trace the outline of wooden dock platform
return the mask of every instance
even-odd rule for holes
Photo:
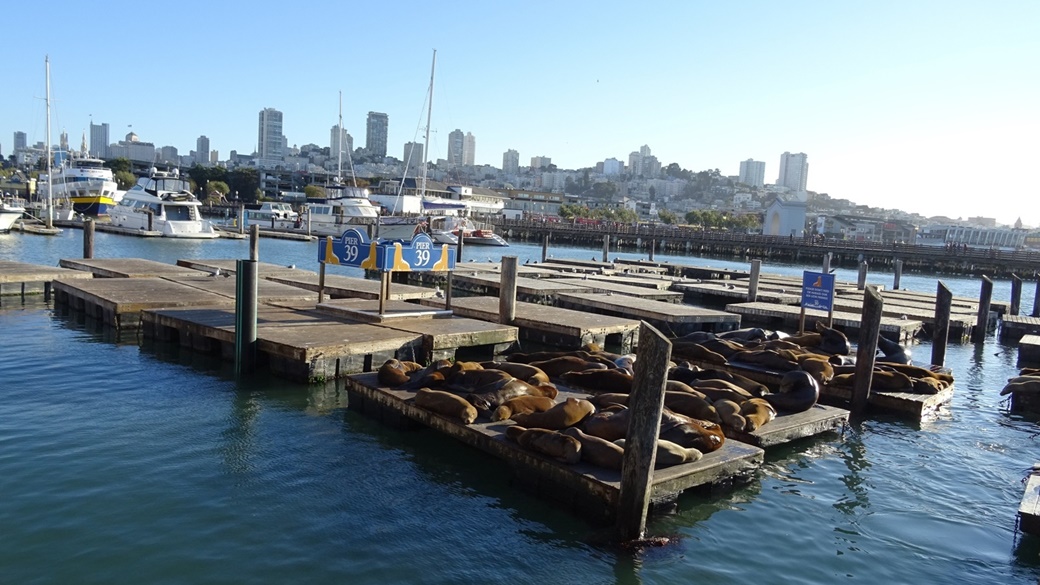
[[[726,305],[726,311],[741,315],[745,321],[769,324],[780,324],[793,329],[798,327],[801,310],[799,306],[779,305],[762,302],[740,303]],[[887,317],[881,317],[880,333],[887,338],[904,343],[913,338],[923,325],[920,321]],[[842,330],[848,335],[853,335],[859,330],[861,314],[857,313],[838,311],[833,311],[834,326]],[[826,325],[828,316],[826,311],[807,309],[806,314],[806,329],[811,330],[815,322],[820,321]]]
[[[743,302],[748,300],[748,282],[739,280],[729,281],[679,282],[673,285],[672,289],[683,293],[687,299],[707,298],[717,303],[736,302]],[[788,288],[764,286],[760,285],[757,295],[758,302],[764,302],[788,305],[797,305],[801,299],[799,292],[791,292]]]
[[[1040,463],[1034,465],[1029,475],[1026,479],[1026,483],[1023,497],[1018,511],[1019,519],[1019,527],[1023,532],[1036,536],[1040,536]]]
[[[633,352],[637,344],[640,322],[636,320],[517,301],[515,308],[515,319],[513,323],[519,330],[519,339],[533,341],[543,344],[569,348],[579,347],[587,343],[595,343],[603,347],[617,348],[620,353]],[[495,322],[499,320],[499,299],[495,297],[459,297],[452,299],[452,310],[456,315]],[[444,306],[444,299],[424,299],[421,303],[428,306],[440,308]]]
[[[1018,361],[1019,365],[1040,365],[1040,335],[1027,334],[1022,336],[1019,340],[1019,354]]]
[[[25,295],[38,294],[43,294],[45,300],[50,300],[52,280],[60,279],[70,280],[77,279],[93,279],[93,274],[69,269],[43,266],[17,262],[0,260],[0,297],[7,296],[20,296],[24,301]]]
[[[585,287],[572,283],[560,281],[554,278],[532,278],[518,277],[516,281],[517,301],[538,304],[553,305],[555,297],[560,292],[575,292],[589,290]],[[452,276],[453,289],[474,295],[485,296],[498,296],[501,284],[501,274],[492,272],[480,271],[468,271],[456,269]]]
[[[177,266],[198,270],[208,273],[220,272],[235,275],[237,268],[238,259],[180,259],[176,261]],[[257,278],[288,277],[310,275],[317,275],[316,272],[289,266],[264,262],[257,262]]]
[[[100,259],[62,259],[58,261],[61,267],[93,273],[96,278],[154,278],[176,276],[206,276],[208,272],[150,260],[131,258]]]
[[[1040,317],[1035,317],[1020,315],[1005,315],[1001,321],[1000,334],[1000,340],[1013,341],[1020,339],[1023,335],[1035,335],[1040,334]]]
[[[749,278],[750,274],[749,270],[689,265],[677,263],[642,260],[628,260],[619,258],[614,260],[614,264],[629,266],[632,272],[656,270],[669,275],[690,278],[696,278],[704,280],[719,280],[743,278]]]
[[[690,332],[703,330],[718,332],[740,328],[741,317],[734,313],[702,308],[681,304],[668,303],[609,293],[568,293],[556,294],[556,305],[564,308],[590,312],[630,319],[644,320],[663,332],[671,336],[680,336]]]
[[[558,502],[578,514],[602,522],[612,522],[618,506],[621,472],[583,463],[568,465],[524,449],[504,437],[504,431],[513,421],[481,422],[465,425],[416,406],[412,400],[414,392],[380,387],[374,372],[347,377],[349,407],[386,423],[407,426],[403,420],[415,421],[507,462],[520,483],[532,487],[539,495]],[[728,482],[736,478],[746,479],[759,467],[765,457],[763,449],[728,439],[721,449],[705,455],[698,461],[654,471],[651,483],[651,500],[656,503],[672,502],[681,492],[699,486]],[[559,401],[567,396],[568,392],[561,392]]]
[[[683,293],[679,292],[624,284],[613,281],[595,279],[591,278],[585,279],[579,279],[561,278],[550,281],[577,285],[584,289],[580,292],[601,293],[607,293],[635,297],[642,299],[677,304],[683,301]]]
[[[378,300],[380,284],[378,280],[374,280],[333,274],[326,274],[325,278],[324,289],[326,297],[333,299],[348,298],[370,300]],[[319,276],[315,273],[304,273],[298,272],[292,275],[282,275],[260,276],[269,280],[313,292],[312,297],[316,300],[319,287]],[[402,301],[422,299],[436,296],[437,290],[405,284],[391,283],[388,299]]]
[[[724,427],[726,436],[739,441],[764,448],[785,444],[798,439],[811,437],[830,432],[841,431],[847,423],[850,414],[847,409],[818,404],[806,411],[778,416],[768,423],[750,433],[738,431]]]

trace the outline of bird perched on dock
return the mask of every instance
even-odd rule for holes
[[[222,271],[219,267],[209,274],[210,277],[213,277],[222,276],[226,278],[230,277],[229,273]]]
[[[291,264],[286,266],[290,269],[294,269],[296,268],[295,264]]]
[[[440,287],[435,285],[435,289],[434,294],[436,298],[440,298],[443,299],[444,297],[444,293]]]

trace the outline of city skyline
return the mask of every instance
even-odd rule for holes
[[[991,7],[959,2],[873,3],[866,7],[812,1],[788,6],[756,1],[741,6],[653,3],[638,8],[622,3],[531,4],[523,11],[467,2],[448,5],[366,6],[360,16],[369,22],[393,22],[405,30],[465,30],[467,43],[447,45],[425,35],[388,33],[387,27],[354,27],[348,51],[314,40],[302,57],[290,33],[285,44],[253,49],[256,31],[271,28],[270,13],[260,4],[244,8],[186,1],[162,19],[166,28],[185,32],[172,60],[150,51],[120,51],[118,37],[141,24],[132,3],[114,2],[103,11],[88,5],[60,6],[61,19],[45,8],[19,3],[5,11],[9,22],[49,22],[44,40],[29,27],[11,27],[8,42],[19,51],[5,71],[6,91],[0,94],[0,149],[11,155],[13,131],[25,131],[30,145],[44,140],[44,55],[51,55],[52,144],[64,130],[74,146],[93,124],[107,123],[114,143],[132,129],[142,140],[188,153],[202,135],[221,156],[257,151],[257,113],[268,106],[282,112],[286,145],[325,144],[337,120],[339,92],[343,91],[343,126],[357,144],[363,144],[367,112],[385,112],[389,119],[387,153],[396,156],[406,142],[422,143],[432,50],[438,49],[429,159],[446,154],[449,131],[462,128],[480,140],[474,163],[501,167],[505,152],[515,150],[522,162],[545,156],[561,169],[585,168],[610,159],[626,160],[635,146],[649,143],[662,166],[674,163],[693,171],[717,168],[725,175],[738,175],[741,160],[766,161],[767,184],[777,179],[780,152],[807,153],[813,161],[806,189],[876,207],[897,208],[926,215],[990,216],[1009,224],[1019,216],[1034,226],[1040,219],[1019,204],[1032,193],[1009,169],[1031,167],[1037,153],[1032,138],[1040,128],[1038,79],[1031,72],[1040,48],[1029,24],[1040,19],[1040,4],[1008,1]],[[278,19],[285,31],[306,30],[308,39],[335,38],[339,23],[359,10],[320,0]],[[98,82],[97,65],[79,68],[81,47],[49,40],[77,38],[84,28],[114,39],[100,49],[120,81],[116,84]],[[550,42],[502,45],[507,36],[546,38]],[[145,86],[156,74],[170,82],[160,90]]]

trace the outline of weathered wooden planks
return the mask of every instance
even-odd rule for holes
[[[176,276],[204,276],[207,272],[150,260],[133,258],[101,259],[61,259],[58,264],[65,268],[90,272],[100,278],[138,278]]]
[[[379,296],[380,281],[332,274],[326,274],[324,291],[327,298],[333,299],[348,298],[371,300],[377,300]],[[316,299],[319,288],[319,276],[313,272],[298,272],[291,274],[278,274],[266,276],[261,272],[261,277],[276,282],[300,288],[314,293]],[[433,289],[404,284],[394,283],[390,287],[389,299],[403,301],[433,297],[438,293]]]
[[[1005,315],[1002,320],[999,339],[1013,341],[1018,339],[1025,335],[1035,335],[1040,334],[1040,317],[1036,317],[1020,315]]]
[[[18,295],[23,298],[28,294],[44,294],[46,300],[49,300],[52,281],[59,278],[67,280],[93,278],[93,274],[63,268],[49,267],[10,261],[0,261],[0,296]]]
[[[1023,335],[1019,340],[1019,357],[1018,361],[1020,365],[1040,365],[1040,335],[1030,335]]]
[[[625,318],[643,320],[671,336],[680,336],[693,331],[705,330],[710,331],[725,331],[738,328],[740,324],[740,316],[732,313],[680,304],[667,303],[613,294],[581,293],[561,293],[556,295],[557,306],[582,311],[588,311]]]
[[[779,321],[788,327],[797,327],[802,309],[798,306],[778,305],[769,303],[755,302],[728,304],[725,311],[741,315],[746,322],[768,323],[772,321]],[[880,330],[885,337],[902,342],[910,339],[922,328],[921,321],[892,318],[882,318]],[[836,311],[833,314],[834,325],[849,334],[859,330],[860,324],[860,315],[856,313]],[[826,325],[828,316],[826,311],[810,309],[805,311],[807,329],[811,329],[814,322],[821,321]]]
[[[1027,479],[1023,497],[1019,509],[1019,527],[1023,532],[1037,536],[1040,536],[1040,463],[1034,465]]]
[[[726,436],[750,444],[765,448],[787,443],[795,440],[840,430],[846,425],[850,414],[847,409],[817,404],[807,411],[796,413],[779,415],[773,420],[752,432],[743,432],[724,427]]]

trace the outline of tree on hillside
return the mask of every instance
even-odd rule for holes
[[[303,191],[307,199],[321,199],[325,197],[325,191],[323,187],[319,185],[312,184],[304,187]]]
[[[244,201],[249,200],[256,201],[256,193],[259,189],[260,184],[258,170],[251,168],[238,168],[227,173],[227,183],[232,193],[236,193],[238,198]]]
[[[678,218],[677,213],[667,210],[658,210],[658,217],[662,223],[670,225],[675,224]]]

